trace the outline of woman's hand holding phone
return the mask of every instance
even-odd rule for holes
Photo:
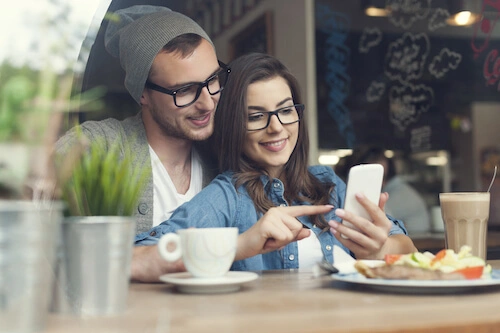
[[[391,222],[387,217],[384,211],[384,206],[388,199],[388,193],[381,193],[383,177],[383,169],[382,165],[376,164],[366,164],[353,167],[350,171],[347,186],[344,209],[337,209],[335,214],[342,219],[342,224],[335,221],[330,221],[331,231],[335,234],[337,239],[347,247],[355,254],[357,258],[372,259],[378,258],[380,253],[388,240],[388,234],[391,228]]]
[[[370,201],[375,204],[379,202],[382,186],[384,171],[382,164],[362,164],[352,167],[349,171],[344,210],[369,220],[372,219],[369,213],[357,199],[355,194],[362,193]],[[356,228],[350,221],[343,220],[344,225],[354,229]],[[346,235],[342,234],[342,237],[348,238]]]
[[[378,206],[369,200],[361,193],[356,196],[370,216],[369,220],[344,209],[338,209],[335,211],[336,215],[343,219],[343,224],[333,220],[329,222],[332,232],[338,240],[353,252],[358,259],[382,259],[386,249],[391,248],[391,239],[388,235],[393,223],[388,219],[384,211],[384,207],[388,197],[388,193],[381,193]],[[345,225],[345,221],[349,221],[354,228]]]

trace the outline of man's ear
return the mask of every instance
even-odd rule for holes
[[[142,94],[141,95],[140,102],[141,106],[144,105],[148,105],[149,95],[147,95],[146,90],[143,90]]]

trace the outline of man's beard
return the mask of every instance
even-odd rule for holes
[[[209,135],[204,134],[203,136],[197,135],[194,133],[195,131],[188,127],[179,127],[171,123],[160,115],[163,113],[156,108],[150,109],[152,117],[164,135],[179,139],[193,141],[202,141],[207,139],[212,133],[212,130]],[[214,127],[211,121],[207,127]]]

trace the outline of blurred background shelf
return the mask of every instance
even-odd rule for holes
[[[418,234],[411,237],[415,245],[420,252],[427,251],[434,253],[438,253],[437,252],[445,247],[444,233],[427,233],[425,234]],[[488,245],[487,258],[489,260],[493,260],[500,259],[500,231],[495,230],[493,231],[489,230],[487,236],[487,247]]]

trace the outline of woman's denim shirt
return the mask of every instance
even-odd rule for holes
[[[164,234],[191,227],[203,228],[216,227],[237,227],[240,234],[249,229],[263,215],[257,211],[245,187],[241,186],[236,190],[231,172],[225,172],[217,177],[205,188],[192,199],[182,205],[174,211],[169,220],[163,222],[149,231],[136,235],[135,245],[151,245],[156,244],[159,238]],[[291,242],[282,249],[242,260],[233,262],[231,270],[241,270],[297,269],[299,264],[298,242]],[[345,183],[338,177],[330,167],[324,166],[313,166],[308,169],[318,179],[323,182],[331,182],[335,184],[335,189],[331,192],[330,203],[336,208],[343,207],[346,187]],[[308,216],[300,216],[299,221],[309,228],[315,233],[319,240],[324,257],[330,262],[334,261],[332,251],[334,243],[349,252],[328,230],[324,231],[313,224]],[[271,179],[263,175],[262,180],[268,197],[277,206],[288,206],[284,196],[284,190],[283,183],[278,179]],[[400,234],[407,234],[403,223],[388,216],[393,223],[389,235]],[[335,215],[334,209],[325,215],[326,220],[342,221],[339,217]],[[295,202],[291,205],[310,205],[309,203],[299,202]]]

